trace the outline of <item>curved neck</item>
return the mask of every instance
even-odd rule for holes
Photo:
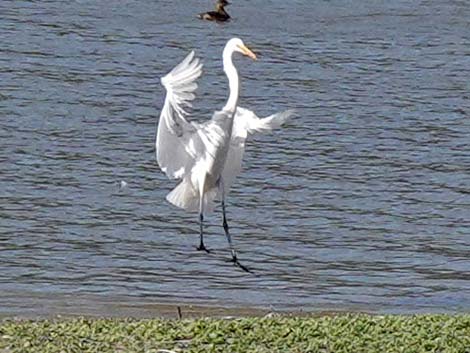
[[[223,62],[224,70],[228,78],[229,82],[230,94],[228,99],[223,109],[224,110],[235,111],[237,106],[239,93],[239,80],[238,73],[232,61],[232,50],[224,50],[223,55]]]

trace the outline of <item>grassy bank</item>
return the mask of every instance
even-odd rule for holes
[[[470,315],[433,315],[399,316],[395,315],[379,316],[352,314],[348,315],[313,317],[284,317],[228,319],[198,319],[176,320],[146,319],[141,320],[125,319],[61,319],[33,321],[3,320],[0,324],[0,352],[39,352],[44,353],[61,352],[95,352],[106,353],[157,352],[161,349],[190,352],[323,352],[365,352],[369,353],[402,352],[435,352],[470,353]]]

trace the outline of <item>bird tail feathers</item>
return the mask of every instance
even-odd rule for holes
[[[197,189],[195,189],[190,180],[185,178],[166,196],[167,201],[176,206],[190,212],[199,212],[199,193]],[[214,188],[206,192],[205,197],[205,201],[203,207],[203,213],[212,212],[215,206],[215,199],[217,198],[218,194],[217,188]]]
[[[189,179],[184,179],[167,195],[166,199],[172,204],[180,208],[184,209],[188,211],[199,211],[199,195],[196,189],[192,185]]]

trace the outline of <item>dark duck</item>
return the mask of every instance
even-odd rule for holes
[[[200,19],[212,21],[223,22],[228,21],[230,18],[229,14],[225,11],[224,7],[230,4],[227,0],[218,0],[216,4],[216,11],[212,11],[204,13],[199,14],[198,16]]]

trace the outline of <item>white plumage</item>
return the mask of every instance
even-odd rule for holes
[[[168,74],[160,79],[167,92],[158,127],[156,145],[157,160],[160,167],[170,179],[180,179],[181,181],[167,196],[167,200],[174,205],[189,211],[200,211],[200,243],[199,250],[206,250],[203,241],[203,215],[213,210],[216,200],[220,200],[222,204],[225,231],[232,253],[232,258],[235,264],[246,270],[238,261],[236,253],[232,246],[225,215],[225,206],[224,199],[240,170],[247,136],[257,132],[267,132],[282,125],[293,113],[289,110],[261,119],[248,109],[238,107],[239,80],[237,71],[232,61],[232,54],[237,51],[256,60],[256,55],[247,48],[239,38],[233,38],[227,42],[223,54],[224,70],[229,80],[230,94],[226,104],[223,109],[214,113],[212,119],[202,124],[186,121],[186,108],[191,107],[191,102],[195,97],[194,92],[197,88],[196,79],[202,74],[202,65],[192,52]]]

